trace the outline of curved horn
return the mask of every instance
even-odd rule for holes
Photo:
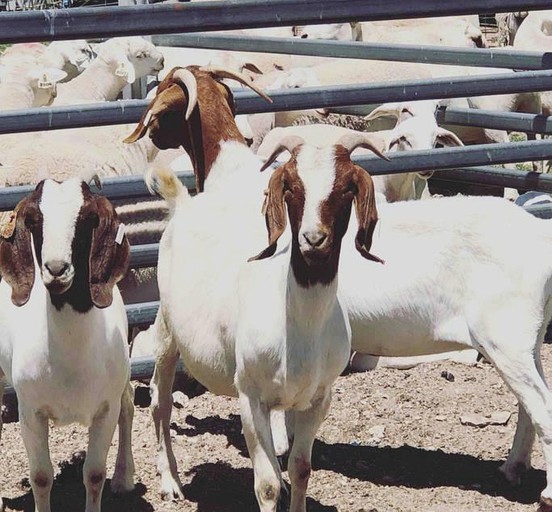
[[[360,133],[348,133],[344,135],[338,140],[336,144],[341,145],[351,154],[357,147],[363,147],[369,149],[382,159],[389,161],[389,158],[382,153],[383,148],[385,148],[385,143],[382,137],[371,134],[359,132]]]
[[[367,121],[373,120],[382,117],[394,117],[398,119],[400,114],[399,109],[400,104],[395,102],[396,103],[385,103],[377,107],[368,114],[369,115],[364,116],[364,120]]]
[[[197,82],[195,77],[192,72],[184,68],[180,68],[175,71],[173,75],[174,79],[182,84],[186,89],[188,93],[188,104],[185,116],[185,118],[187,121],[190,117],[197,103]]]
[[[204,66],[199,69],[205,72],[210,73],[218,77],[232,79],[237,81],[243,85],[251,89],[260,96],[272,104],[272,99],[263,91],[248,80],[245,76],[240,73],[219,67],[215,66]]]
[[[283,137],[277,144],[276,148],[268,158],[263,165],[260,170],[262,172],[270,166],[283,151],[287,151],[291,153],[297,146],[306,143],[302,137],[295,135],[288,135]]]

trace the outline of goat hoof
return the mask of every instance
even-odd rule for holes
[[[119,494],[132,492],[135,488],[134,481],[132,477],[129,479],[125,478],[121,478],[114,476],[111,481],[110,487],[111,491],[115,494]]]
[[[161,499],[165,501],[183,500],[184,496],[182,492],[180,483],[171,478],[170,481],[163,482],[161,490]]]
[[[539,507],[537,512],[552,512],[552,498],[548,498],[541,495]]]
[[[530,467],[526,464],[522,462],[514,463],[516,464],[508,464],[507,462],[500,466],[499,471],[503,474],[505,478],[511,485],[516,487],[521,485],[521,478],[524,473],[528,471]]]

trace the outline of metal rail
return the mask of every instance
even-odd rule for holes
[[[352,19],[350,0],[243,0],[235,1],[203,2],[145,5],[126,7],[103,7],[19,12],[0,14],[0,42],[7,43],[136,35],[190,32],[345,22]],[[418,0],[414,2],[384,2],[380,0],[354,0],[354,21],[363,21],[461,15],[481,12],[481,0],[464,0],[460,2],[443,2],[439,0]],[[486,0],[484,8],[488,12],[503,12],[520,8],[520,0]],[[524,0],[523,8],[527,10],[547,9],[551,6],[549,0]]]
[[[250,52],[269,52],[274,53],[337,58],[365,59],[451,65],[533,70],[552,69],[552,52],[525,51],[483,48],[459,48],[424,45],[386,44],[357,41],[329,41],[292,38],[264,37],[200,33],[198,34],[176,34],[155,36],[151,39],[156,45],[163,46],[226,50]]]
[[[252,92],[235,91],[237,113],[245,114],[355,105],[378,104],[384,102],[447,98],[552,90],[552,70],[501,73],[476,77],[451,77],[435,79],[386,82],[270,91],[273,103],[269,103]],[[122,101],[64,107],[52,107],[0,112],[0,133],[14,133],[95,125],[120,124],[135,122],[139,119],[149,102],[148,100],[128,100]]]

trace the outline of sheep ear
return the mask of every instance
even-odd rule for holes
[[[26,206],[30,198],[25,198],[17,205],[15,209],[3,223],[0,228],[0,273],[12,290],[11,298],[14,305],[22,306],[28,302],[35,278],[34,261],[31,244],[31,233],[25,225],[24,216]]]
[[[371,247],[373,235],[378,219],[375,197],[374,185],[370,176],[365,170],[355,165],[354,167],[353,180],[357,187],[357,191],[354,198],[355,208],[358,224],[358,230],[355,239],[355,247],[364,258],[381,263],[385,262],[378,257],[373,255],[369,252]]]
[[[437,131],[436,138],[436,143],[440,143],[444,146],[462,146],[464,145],[457,135],[452,132],[441,127],[439,127]]]
[[[94,305],[99,308],[104,308],[111,305],[113,298],[112,294],[113,288],[124,276],[128,270],[130,247],[124,232],[124,225],[120,223],[117,215],[109,200],[102,196],[92,196],[95,202],[99,221],[97,226],[93,230],[89,262],[89,282],[91,299]]]
[[[134,66],[128,59],[126,56],[121,55],[118,60],[117,67],[115,71],[115,75],[119,77],[123,78],[130,84],[134,83],[136,79],[136,72]]]
[[[43,89],[48,89],[53,87],[58,82],[64,79],[68,75],[65,71],[55,68],[44,68],[38,72],[36,76],[32,77],[38,80],[38,88]]]
[[[284,199],[284,168],[281,167],[275,171],[270,180],[268,188],[265,192],[265,198],[262,209],[268,231],[269,245],[257,255],[248,259],[249,262],[264,259],[272,256],[276,251],[278,240],[285,230],[286,224],[286,215]]]

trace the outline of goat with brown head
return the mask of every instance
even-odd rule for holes
[[[158,148],[162,149],[183,147],[192,161],[196,180],[196,188],[198,192],[203,191],[204,182],[219,153],[221,142],[234,140],[245,144],[245,140],[234,122],[235,109],[232,91],[220,80],[226,78],[233,79],[250,88],[266,100],[271,101],[264,93],[250,82],[247,78],[236,72],[213,67],[190,66],[186,68],[174,68],[158,86],[157,93],[140,120],[134,132],[124,140],[128,143],[134,142],[144,136],[149,129],[151,139]]]
[[[292,248],[291,263],[295,277],[300,285],[305,286],[318,283],[327,284],[336,277],[342,238],[347,230],[353,201],[358,221],[358,229],[355,239],[356,248],[364,258],[382,263],[382,260],[370,253],[372,237],[377,221],[374,187],[369,174],[350,160],[350,153],[357,147],[366,147],[382,158],[386,158],[377,147],[383,147],[383,142],[373,135],[363,134],[356,137],[344,136],[335,146],[321,148],[305,145],[299,136],[284,138],[264,165],[262,170],[268,167],[282,151],[290,151],[291,159],[274,172],[270,180],[263,207],[269,238],[269,246],[249,261],[270,257],[276,252],[277,242],[286,228],[286,204],[292,232]]]
[[[0,241],[0,273],[12,289],[12,300],[15,305],[22,306],[28,301],[35,281],[35,266],[39,268],[43,282],[49,292],[52,303],[58,309],[69,303],[76,311],[85,312],[94,306],[101,308],[111,305],[113,299],[112,290],[115,285],[126,273],[129,257],[129,246],[114,208],[106,198],[92,193],[87,184],[77,179],[72,179],[62,183],[46,180],[39,183],[32,194],[25,198],[17,205],[10,221],[11,229],[3,230],[3,237]]]

